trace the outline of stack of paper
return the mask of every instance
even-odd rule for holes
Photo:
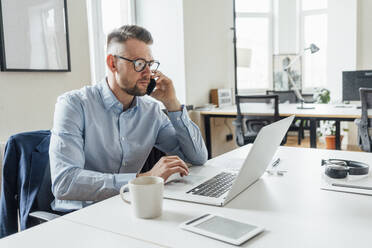
[[[324,171],[322,174],[321,185],[321,189],[328,190],[344,192],[361,194],[372,195],[372,178],[370,175],[358,176],[353,176],[349,175],[345,178],[341,179],[335,179],[331,178],[324,174]]]

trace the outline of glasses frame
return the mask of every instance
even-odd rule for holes
[[[147,61],[146,60],[142,58],[134,59],[134,60],[123,57],[119,55],[113,55],[114,57],[122,59],[127,61],[132,62],[134,70],[137,72],[139,72],[143,71],[146,67],[148,64],[149,68],[150,68],[152,64],[157,64],[157,66],[155,70],[151,70],[154,72],[159,68],[160,64],[160,62],[155,60]],[[145,61],[145,63],[142,69],[138,70],[137,71],[135,63],[139,60]]]

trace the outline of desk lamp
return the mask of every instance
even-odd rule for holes
[[[289,83],[290,83],[296,95],[300,101],[301,105],[296,108],[301,109],[314,109],[314,107],[304,107],[303,104],[305,101],[305,100],[302,96],[293,79],[289,72],[289,70],[294,63],[304,54],[306,50],[310,50],[312,55],[314,53],[315,53],[319,51],[319,48],[314,44],[310,44],[310,46],[309,47],[304,49],[299,55],[297,55],[293,61],[283,69],[286,74],[287,74]]]

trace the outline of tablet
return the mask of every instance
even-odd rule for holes
[[[183,223],[179,226],[183,229],[189,231],[212,238],[236,245],[240,245],[251,238],[262,232],[264,229],[255,225],[250,224],[224,217],[219,215],[211,214],[206,214],[201,216]]]

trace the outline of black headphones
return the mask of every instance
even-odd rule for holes
[[[347,177],[348,173],[350,175],[365,175],[369,173],[369,165],[365,163],[355,161],[338,159],[330,159],[326,160],[322,159],[322,166],[325,166],[325,174],[330,177],[333,178],[343,178]]]

